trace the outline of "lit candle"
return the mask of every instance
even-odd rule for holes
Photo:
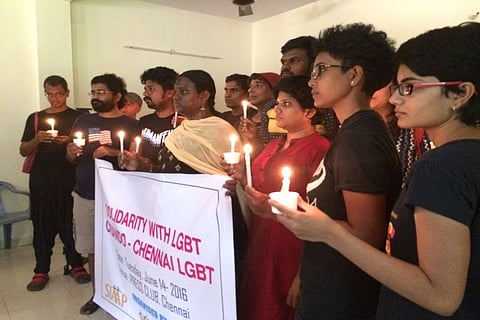
[[[139,149],[139,148],[141,141],[141,137],[136,136],[138,137],[135,138],[136,146],[135,151],[138,155]]]
[[[78,146],[81,147],[85,145],[85,139],[83,137],[82,132],[79,131],[75,133],[76,138],[74,140],[73,138],[73,142]]]
[[[242,102],[243,112],[243,116],[246,120],[247,116],[247,111],[248,105],[248,101],[244,100]]]
[[[118,132],[119,140],[120,138],[120,152],[123,153],[124,149],[124,140],[125,132],[122,130]]]
[[[230,135],[231,151],[232,153],[235,152],[235,144],[237,140],[237,136],[235,134],[231,134],[233,135]]]
[[[178,115],[178,114],[177,110],[174,115],[174,119],[173,128],[176,128]]]
[[[49,118],[48,120],[47,118],[47,123],[49,123],[51,127],[52,132],[54,130],[55,120],[51,118]]]
[[[250,155],[252,151],[252,146],[249,144],[245,144],[244,147],[245,159],[246,171],[247,185],[251,187],[252,185],[251,165],[250,162]]]
[[[282,170],[283,179],[282,182],[282,186],[280,192],[285,193],[289,192],[290,181],[291,169],[288,167],[284,167]]]

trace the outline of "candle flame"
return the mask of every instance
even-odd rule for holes
[[[76,138],[78,139],[82,139],[82,132],[79,131],[75,133]]]
[[[248,106],[248,101],[244,100],[243,99],[242,104],[243,108],[247,108]]]
[[[50,124],[51,128],[51,130],[55,130],[54,129],[55,120],[53,118],[49,118],[48,120],[47,118],[47,123]]]
[[[118,136],[122,139],[124,138],[125,134],[126,133],[122,130],[118,132]]]
[[[252,151],[252,146],[249,144],[245,144],[244,147],[244,153],[249,155]]]
[[[291,175],[291,169],[288,167],[284,167],[282,170],[282,175],[284,179],[289,179]]]

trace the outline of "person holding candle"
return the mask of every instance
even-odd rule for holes
[[[64,251],[68,265],[72,267],[70,273],[77,283],[85,283],[90,281],[90,276],[83,267],[83,259],[76,250],[73,236],[72,213],[73,199],[71,194],[74,183],[74,167],[65,160],[66,145],[69,140],[69,134],[74,121],[83,114],[67,106],[67,100],[69,93],[67,82],[62,76],[52,75],[46,78],[43,84],[44,92],[50,106],[42,111],[36,112],[37,120],[37,131],[34,124],[35,113],[31,114],[27,119],[20,146],[20,155],[27,156],[36,150],[36,154],[29,178],[29,186],[31,201],[31,216],[33,227],[33,246],[36,262],[33,277],[26,290],[33,291],[43,290],[48,281],[52,254],[56,236],[59,235],[64,247]],[[49,119],[58,133],[55,137],[46,131],[52,130],[52,125],[47,122]]]
[[[185,117],[178,127],[166,138],[164,146],[159,150],[156,164],[146,163],[134,152],[125,151],[119,159],[120,167],[130,170],[167,173],[204,174],[226,175],[222,162],[223,153],[231,150],[231,135],[237,135],[237,131],[226,121],[215,115],[219,113],[214,109],[216,89],[214,81],[208,72],[201,70],[188,70],[179,75],[174,86],[175,91],[174,100],[176,110]],[[233,225],[236,275],[238,281],[240,274],[246,240],[247,229],[237,197],[232,195]],[[236,141],[234,150],[242,150],[241,141]]]
[[[220,117],[229,122],[232,126],[238,130],[240,130],[240,123],[241,117],[251,118],[256,112],[253,108],[248,107],[248,86],[249,76],[247,75],[235,73],[227,76],[225,79],[224,98],[225,102],[225,106],[232,110],[221,113]],[[247,103],[246,114],[244,114],[244,109],[243,104],[244,100]]]
[[[398,156],[383,119],[369,105],[372,94],[389,83],[392,77],[394,48],[393,43],[384,32],[375,30],[373,26],[358,23],[344,26],[339,25],[326,29],[320,33],[315,64],[309,83],[315,104],[319,108],[331,107],[341,123],[341,127],[325,157],[307,187],[308,203],[326,213],[348,232],[379,250],[383,247],[387,230],[387,218],[399,192],[401,183],[401,172]],[[301,286],[299,303],[297,311],[297,319],[371,319],[375,317],[379,291],[378,283],[332,248],[324,243],[304,240],[303,245],[300,275]],[[305,202],[300,201],[302,208],[308,207]],[[283,215],[278,215],[278,219],[284,223]],[[247,188],[247,194],[254,191]]]
[[[284,210],[281,221],[301,238],[314,243],[328,245],[383,284],[377,311],[377,319],[479,319],[480,315],[480,182],[480,100],[478,92],[480,85],[480,43],[471,39],[480,39],[480,24],[471,22],[457,26],[431,30],[407,41],[401,45],[396,54],[396,75],[392,86],[390,101],[394,106],[400,128],[424,127],[436,148],[427,152],[416,161],[406,188],[401,194],[390,216],[386,245],[386,254],[355,237],[320,210],[300,201],[301,211]]]
[[[92,77],[90,94],[92,107],[97,113],[80,116],[73,125],[71,133],[72,138],[79,132],[86,138],[85,146],[80,146],[72,142],[67,147],[67,159],[76,166],[76,183],[72,194],[74,198],[73,212],[74,216],[76,247],[79,252],[88,256],[89,270],[94,279],[94,213],[95,185],[95,170],[94,159],[98,158],[111,162],[114,168],[118,168],[117,158],[120,153],[120,144],[124,145],[125,149],[128,149],[135,136],[138,135],[138,125],[136,120],[122,114],[118,107],[124,103],[126,91],[124,80],[114,74],[104,74]],[[98,305],[91,299],[79,309],[81,314],[90,314],[98,310]],[[123,132],[122,141],[120,141],[119,132]]]
[[[273,219],[267,219],[260,216],[272,216],[272,209],[268,201],[268,193],[281,191],[282,185],[290,191],[298,192],[302,197],[306,197],[306,185],[323,158],[330,144],[328,140],[314,129],[320,118],[314,105],[308,84],[309,76],[291,76],[280,80],[273,93],[276,98],[275,110],[278,125],[288,132],[286,136],[270,141],[252,163],[253,188],[245,187],[247,191],[245,195],[246,202],[251,211],[258,215],[250,215],[248,243],[244,266],[244,273],[240,296],[240,319],[258,320],[277,319],[281,320],[295,319],[295,308],[298,298],[299,289],[298,272],[301,253],[301,241],[282,225]],[[243,163],[236,166],[225,165],[225,168],[232,178],[238,179],[242,185],[246,185],[246,177],[243,171]],[[281,170],[285,167],[291,171],[284,177]],[[255,194],[248,193],[248,190],[255,190]]]
[[[144,71],[140,77],[141,82],[144,86],[143,98],[149,108],[155,110],[151,114],[141,117],[139,121],[139,128],[141,132],[141,147],[138,154],[144,157],[145,164],[156,164],[158,151],[163,147],[166,138],[180,121],[175,111],[173,100],[174,92],[174,85],[178,75],[176,71],[170,68],[161,66],[158,66]]]

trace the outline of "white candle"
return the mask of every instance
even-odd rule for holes
[[[47,118],[47,123],[49,123],[51,127],[52,132],[54,130],[55,120],[51,118],[49,118],[48,120]]]
[[[231,151],[232,153],[235,152],[235,144],[237,140],[237,136],[235,134],[231,134],[233,135],[230,135]]]
[[[135,151],[138,155],[139,149],[139,148],[141,141],[141,137],[136,136],[138,137],[135,138],[136,146]]]
[[[75,133],[76,139],[73,139],[73,141],[77,146],[81,147],[85,145],[85,139],[83,137],[82,132],[79,131]]]
[[[119,140],[120,138],[120,152],[123,153],[124,149],[124,140],[125,132],[122,130],[118,132]]]
[[[290,181],[291,169],[288,167],[284,167],[282,170],[283,179],[282,182],[282,186],[280,192],[284,193],[289,192]]]
[[[242,102],[243,112],[243,116],[246,120],[247,116],[247,111],[248,105],[248,101],[244,100]]]
[[[173,128],[176,128],[178,115],[178,114],[177,110],[174,115],[174,119]]]
[[[252,151],[252,146],[249,144],[245,144],[244,147],[245,159],[246,171],[247,185],[251,187],[252,185],[251,165],[250,162],[250,155]]]

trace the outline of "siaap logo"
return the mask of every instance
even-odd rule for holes
[[[111,284],[105,284],[106,299],[107,298],[108,299],[117,305],[123,308],[128,299],[126,294],[122,293],[119,287],[110,285]]]

